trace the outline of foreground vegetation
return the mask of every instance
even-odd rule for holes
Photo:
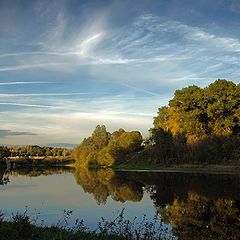
[[[153,121],[153,127],[149,130],[150,136],[144,140],[139,131],[133,131],[127,132],[121,129],[112,133],[108,133],[105,126],[97,126],[91,136],[84,139],[80,145],[73,150],[73,155],[76,160],[76,165],[92,167],[101,166],[127,166],[131,165],[140,166],[173,166],[185,164],[192,165],[206,165],[210,164],[231,165],[240,165],[240,85],[226,80],[217,80],[204,89],[194,86],[190,86],[176,91],[172,100],[170,100],[168,106],[161,107]]]
[[[157,220],[157,216],[150,224],[144,217],[139,226],[135,225],[134,221],[124,220],[123,211],[112,221],[107,221],[103,218],[101,222],[100,221],[98,229],[94,230],[90,230],[87,228],[82,220],[80,222],[78,219],[73,227],[68,227],[68,223],[67,221],[71,213],[70,211],[65,211],[63,219],[57,224],[50,227],[46,226],[37,226],[33,224],[26,212],[23,214],[18,214],[12,217],[12,219],[8,221],[4,219],[3,214],[0,215],[0,232],[1,240],[54,240],[58,239],[65,240],[116,240],[147,239],[147,240],[156,239],[174,239],[174,237],[169,235],[164,230],[160,230],[162,223]],[[156,226],[158,221],[160,225]]]

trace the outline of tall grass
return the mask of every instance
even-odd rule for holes
[[[145,214],[140,220],[135,217],[131,220],[125,219],[124,214],[124,208],[117,216],[110,220],[108,220],[103,218],[99,221],[98,226],[95,230],[90,230],[85,224],[83,220],[76,219],[74,226],[69,226],[69,220],[72,214],[72,211],[64,210],[63,215],[56,224],[49,226],[43,224],[40,226],[36,226],[36,220],[29,217],[27,210],[21,214],[18,213],[14,215],[9,219],[5,218],[4,214],[0,212],[0,239],[4,240],[74,240],[83,239],[90,240],[94,239],[105,240],[111,239],[114,240],[129,240],[133,239],[140,240],[163,240],[178,239],[172,235],[170,231],[157,215],[150,221],[146,218]]]

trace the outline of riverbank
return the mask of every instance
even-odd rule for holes
[[[116,171],[122,171],[145,172],[178,172],[201,173],[219,173],[224,174],[224,173],[228,174],[232,173],[236,174],[240,173],[240,165],[231,165],[227,164],[223,165],[217,164],[178,164],[170,165],[156,164],[134,163],[121,163],[123,164],[118,164],[108,167],[95,165],[88,168],[92,170],[102,169],[106,169],[110,168]],[[12,168],[27,168],[31,167],[37,168],[56,167],[60,167],[77,168],[82,167],[75,164],[75,160],[68,158],[63,158],[49,157],[51,158],[40,159],[20,158],[17,160],[10,160]],[[0,161],[0,168],[6,168],[5,161]]]
[[[161,228],[163,222],[159,221],[158,229],[155,225],[158,223],[155,218],[151,223],[145,218],[140,222],[145,225],[137,224],[133,221],[125,220],[123,214],[124,209],[117,217],[110,221],[103,219],[98,224],[98,228],[95,230],[91,230],[85,225],[83,220],[76,220],[74,227],[68,227],[68,220],[72,212],[67,210],[64,217],[56,225],[44,226],[42,223],[40,227],[36,225],[36,221],[32,221],[26,213],[14,215],[9,221],[5,219],[2,213],[0,213],[0,235],[1,240],[55,240],[59,239],[64,240],[130,240],[137,239],[141,240],[148,239],[156,240],[159,239],[175,239],[172,235],[167,233]]]
[[[72,158],[68,157],[56,157],[50,156],[48,157],[33,157],[35,158],[28,157],[24,157],[6,158],[1,160],[0,163],[0,167],[3,168],[12,167],[10,168],[15,168],[42,167],[49,167],[58,166],[56,167],[64,166],[62,167],[70,165],[74,163],[74,161]]]
[[[3,221],[0,224],[0,232],[1,240],[54,240],[58,239],[65,240],[107,240],[123,240],[128,238],[123,237],[111,234],[98,234],[93,232],[81,231],[73,232],[70,228],[70,230],[63,229],[55,226],[49,227],[39,227],[34,225],[30,223],[24,218],[18,220],[13,222]]]
[[[233,173],[240,174],[240,165],[199,165],[189,164],[169,165],[165,165],[153,164],[149,165],[143,164],[118,164],[120,165],[115,165],[113,166],[113,170],[118,171],[127,171],[144,172],[148,171],[149,172],[181,172],[202,173],[220,173],[224,174],[224,173],[228,174]]]

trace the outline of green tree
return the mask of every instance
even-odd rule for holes
[[[157,129],[155,128],[151,130],[151,138],[155,145],[156,153],[162,161],[163,163],[167,163],[169,160],[173,158],[173,145],[174,147],[173,137],[172,133],[169,131],[165,131],[164,129],[160,128]]]
[[[206,111],[208,116],[209,122],[209,127],[212,134],[219,135],[229,136],[230,135],[235,135],[239,133],[240,125],[239,111],[240,107],[240,89],[238,84],[238,86],[234,83],[230,81],[224,80],[218,80],[208,86],[205,90],[205,100],[207,103],[207,107]]]
[[[240,140],[240,86],[230,81],[218,79],[207,87],[202,89],[196,86],[190,86],[176,91],[173,99],[169,101],[169,105],[160,108],[156,117],[154,118],[153,127],[150,131],[152,140],[155,145],[155,149],[159,159],[165,159],[173,157],[173,152],[176,158],[184,160],[189,159],[187,162],[202,161],[211,161],[215,163],[224,159],[238,158],[237,144]],[[231,146],[234,150],[235,154],[231,154]]]
[[[85,138],[80,145],[73,150],[73,156],[77,161],[77,165],[88,165],[89,162],[96,162],[97,154],[100,151],[105,147],[106,147],[109,141],[111,134],[106,131],[106,127],[104,125],[102,126],[98,125],[95,129],[91,136],[92,137]]]
[[[140,132],[136,131],[126,132],[122,129],[117,130],[111,134],[107,131],[105,126],[100,126],[98,125],[92,134],[90,138],[85,138],[80,145],[74,149],[73,154],[77,165],[85,165],[85,166],[89,165],[94,166],[94,165],[107,166],[111,166],[116,163],[119,162],[128,157],[128,155],[141,149],[142,142],[143,140]]]

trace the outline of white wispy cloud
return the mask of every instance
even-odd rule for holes
[[[13,106],[20,107],[26,111],[30,108],[32,113],[36,111],[39,112],[41,108],[42,114],[44,115],[50,112],[54,112],[68,115],[76,112],[96,114],[97,117],[99,114],[109,116],[109,120],[114,116],[121,119],[122,118],[135,116],[148,117],[153,116],[157,110],[157,108],[161,105],[167,104],[168,100],[168,96],[161,95],[145,94],[145,97],[137,98],[132,94],[127,94],[113,96],[109,96],[103,95],[98,97],[94,97],[90,94],[80,98],[55,98],[38,96],[37,93],[34,97],[23,94],[18,95],[6,94],[0,95],[0,97],[6,101],[0,103],[0,104],[7,107],[2,108],[0,112],[4,113],[8,106]],[[15,108],[11,110],[13,117],[19,108]],[[136,92],[143,91],[138,89],[137,89],[135,94],[139,94]],[[141,106],[139,106],[139,101],[141,102]],[[5,100],[9,97],[9,101]],[[150,119],[149,123],[153,122]]]
[[[0,72],[14,71],[23,70],[31,69],[36,68],[43,68],[56,67],[65,65],[68,63],[51,62],[47,62],[45,63],[28,64],[27,64],[11,66],[6,66],[0,67]]]
[[[15,106],[27,107],[42,108],[59,108],[56,106],[47,105],[35,104],[22,103],[14,102],[0,102],[0,105],[4,105]]]
[[[52,82],[47,82],[41,81],[43,82],[39,81],[31,82],[32,81],[25,82],[27,81],[21,81],[17,82],[0,82],[0,85],[20,85],[24,84],[22,85],[29,84],[43,84],[54,83]]]
[[[79,55],[84,58],[89,57],[91,57],[90,52],[95,45],[100,41],[103,34],[104,33],[100,32],[88,37],[78,44],[77,45],[75,48],[76,48],[75,53]]]
[[[79,38],[69,43],[74,45],[70,48],[62,45],[59,51],[55,51],[55,48],[44,51],[9,53],[0,54],[0,57],[24,57],[25,63],[12,66],[1,66],[0,71],[10,71],[25,70],[35,68],[51,68],[54,70],[62,70],[63,66],[77,70],[79,66],[98,65],[122,65],[145,64],[161,64],[167,61],[170,65],[179,64],[190,61],[194,58],[198,58],[204,66],[206,59],[208,55],[208,61],[211,57],[207,52],[214,52],[219,55],[225,52],[236,53],[240,51],[240,41],[235,38],[218,36],[201,28],[191,26],[175,21],[165,21],[153,15],[148,14],[137,18],[135,22],[127,28],[120,29],[112,33],[110,29],[103,29],[99,32],[89,32],[88,35],[81,34]],[[173,37],[177,35],[177,40]],[[66,41],[65,45],[69,45]],[[52,57],[49,59],[49,54]]]
[[[84,92],[78,93],[22,93],[12,94],[8,94],[0,93],[0,97],[32,97],[37,96],[35,97],[48,96],[69,96],[86,95],[89,93]]]
[[[0,58],[13,57],[22,57],[30,55],[34,56],[41,55],[54,55],[59,56],[72,55],[76,55],[79,53],[73,52],[69,52],[71,51],[65,52],[52,52],[48,51],[50,52],[44,51],[34,51],[30,52],[20,52],[10,53],[6,53],[0,54]]]
[[[127,87],[134,90],[146,93],[153,96],[158,96],[160,97],[161,95],[152,91],[147,90],[131,85],[124,82],[120,82],[119,84]]]
[[[158,17],[150,14],[148,15],[144,15],[139,18],[138,22],[139,26],[144,24],[147,29],[151,32],[152,31],[160,32],[165,34],[179,33],[177,40],[181,40],[180,37],[190,40],[199,41],[199,48],[206,47],[205,43],[206,45],[219,49],[221,51],[225,50],[229,50],[235,52],[239,52],[240,42],[238,38],[231,37],[219,36],[216,34],[212,33],[205,29],[200,27],[197,27],[181,23],[182,22],[168,20],[164,21]]]

